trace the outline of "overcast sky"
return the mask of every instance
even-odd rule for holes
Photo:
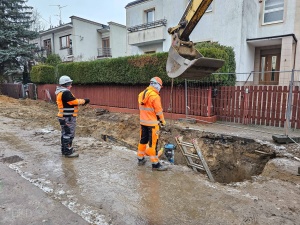
[[[53,26],[57,26],[59,23],[59,14],[61,14],[61,19],[63,23],[67,23],[71,22],[69,17],[74,15],[83,18],[97,22],[105,24],[110,21],[125,25],[126,25],[126,12],[125,7],[129,2],[133,2],[134,0],[75,0],[28,0],[27,5],[34,7],[42,17],[42,21],[46,27],[44,28],[49,28],[50,24],[50,20]]]

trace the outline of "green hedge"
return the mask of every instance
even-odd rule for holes
[[[217,72],[223,74],[214,74],[207,80],[221,83],[223,85],[228,85],[235,86],[236,76],[235,72],[236,70],[235,56],[233,48],[221,45],[215,42],[211,43],[212,42],[203,42],[202,43],[198,43],[195,47],[204,57],[220,59],[224,60],[225,62],[222,68],[220,68]]]
[[[168,53],[157,53],[149,55],[144,55],[123,57],[85,62],[62,63],[57,65],[57,78],[54,72],[48,73],[47,77],[43,72],[43,76],[39,76],[39,79],[32,79],[33,82],[38,83],[49,83],[50,79],[53,83],[57,83],[59,77],[63,75],[69,75],[73,81],[74,84],[127,84],[132,85],[143,84],[141,85],[149,84],[150,79],[154,76],[159,76],[163,81],[165,85],[170,84],[172,79],[167,76],[166,69],[166,65]],[[233,48],[222,46],[216,43],[204,43],[196,45],[196,47],[201,54],[206,57],[222,59],[226,62],[224,65],[218,72],[224,73],[230,71],[235,71],[235,62]],[[226,85],[234,85],[235,77],[230,79],[229,81],[228,76],[224,75],[222,79],[226,81]],[[175,84],[183,82],[181,78],[174,79]],[[219,79],[220,75],[218,77],[210,76],[210,80]],[[32,68],[37,68],[41,66],[35,66]]]
[[[55,72],[55,67],[48,65],[40,65],[38,66],[33,66],[32,71],[31,69],[30,75],[31,81],[35,83],[46,84],[51,84],[56,83]]]
[[[158,54],[136,56],[122,57],[117,58],[100,60],[88,62],[76,62],[65,64],[58,64],[58,71],[60,75],[68,74],[73,79],[75,84],[128,84],[132,85],[141,84],[148,84],[150,80],[153,76],[158,76],[166,82],[171,79],[167,76],[165,67],[167,58],[167,53],[156,53]]]

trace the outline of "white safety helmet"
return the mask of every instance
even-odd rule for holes
[[[73,79],[72,81],[71,78],[69,76],[65,75],[61,76],[59,80],[59,84],[62,85],[69,83],[72,83]]]

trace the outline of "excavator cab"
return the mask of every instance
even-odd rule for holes
[[[167,73],[170,78],[176,78],[178,77],[187,79],[200,79],[211,74],[215,72],[224,65],[224,61],[219,59],[215,59],[203,57],[197,50],[194,46],[193,42],[189,41],[189,36],[192,31],[199,21],[202,16],[205,12],[209,5],[211,4],[212,0],[191,0],[188,5],[180,22],[177,26],[168,29],[168,33],[172,35],[172,44],[169,50],[166,68]]]

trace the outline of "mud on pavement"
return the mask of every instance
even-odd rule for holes
[[[90,224],[299,224],[300,215],[300,180],[297,171],[300,162],[295,159],[300,157],[297,144],[277,145],[260,133],[235,131],[225,126],[194,124],[167,120],[168,124],[161,134],[160,146],[166,143],[175,143],[174,137],[180,135],[188,142],[193,139],[197,140],[216,182],[210,182],[205,173],[194,171],[187,167],[185,159],[177,147],[175,151],[175,165],[169,165],[170,169],[166,172],[152,172],[149,161],[144,167],[137,167],[135,152],[138,140],[139,128],[137,115],[112,113],[87,106],[80,108],[74,144],[81,157],[77,159],[67,159],[62,157],[60,151],[60,129],[56,117],[57,110],[55,105],[47,102],[30,100],[16,100],[0,95],[1,108],[0,115],[1,126],[0,131],[0,163],[6,166],[28,182],[35,188],[38,187],[50,200],[62,203],[72,213],[77,214]],[[5,207],[0,202],[0,215],[5,215],[14,206],[7,202]],[[51,220],[44,219],[44,224],[51,224]],[[7,175],[1,173],[1,180]],[[168,164],[167,160],[163,157],[164,163]],[[1,195],[5,195],[2,190]]]

